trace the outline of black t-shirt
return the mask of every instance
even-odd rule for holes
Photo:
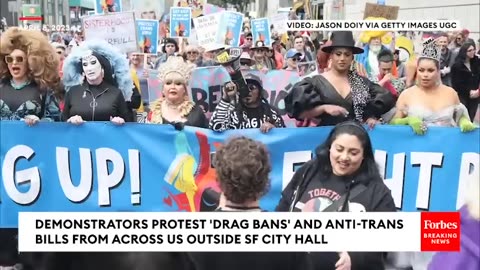
[[[340,199],[346,192],[347,181],[351,181],[349,179],[345,179],[341,177],[333,176],[330,179],[322,181],[315,177],[310,181],[307,187],[294,207],[294,211],[299,212],[321,212],[323,211],[334,202]]]

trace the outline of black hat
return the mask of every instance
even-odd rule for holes
[[[256,75],[252,74],[253,73],[249,73],[245,75],[244,74],[244,78],[248,85],[249,84],[253,84],[258,86],[260,90],[263,90],[263,84],[261,78]]]
[[[365,51],[361,48],[355,46],[355,41],[353,37],[353,35],[351,31],[336,31],[332,33],[331,38],[332,44],[329,46],[322,47],[322,51],[326,53],[331,53],[334,48],[347,48],[351,49],[353,54],[360,54],[364,52]]]

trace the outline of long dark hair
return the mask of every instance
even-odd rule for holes
[[[334,127],[328,136],[325,142],[316,148],[316,159],[318,170],[324,176],[319,179],[329,179],[333,172],[330,160],[330,149],[333,143],[339,135],[346,134],[352,135],[358,138],[363,148],[363,155],[364,155],[362,163],[358,171],[352,176],[359,182],[366,182],[374,180],[382,180],[374,156],[373,149],[369,135],[363,126],[357,122],[353,121],[348,121],[341,123]]]
[[[474,43],[470,42],[466,42],[461,46],[457,55],[455,59],[455,63],[459,63],[464,64],[467,59],[467,51],[469,47],[473,46],[474,50],[476,50],[476,47]],[[476,57],[475,55],[474,58]]]

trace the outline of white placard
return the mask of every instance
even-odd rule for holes
[[[270,17],[270,23],[274,25],[274,31],[276,31],[280,34],[283,34],[287,32],[288,30],[286,24],[286,23],[288,20],[288,13],[279,13],[281,14],[276,14]]]
[[[197,36],[198,45],[204,47],[209,47],[217,45],[217,34],[222,13],[215,13],[212,14],[196,18],[193,19],[196,32]]]
[[[97,39],[104,40],[117,48],[124,53],[133,52],[138,50],[134,12],[121,12],[119,13],[112,13],[101,15],[94,15],[83,18],[83,26],[85,38],[86,40]]]

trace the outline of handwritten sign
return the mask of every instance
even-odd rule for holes
[[[366,3],[365,8],[364,15],[364,19],[368,17],[379,17],[384,18],[388,20],[395,20],[398,18],[399,6],[391,6],[374,4],[370,3]]]
[[[270,17],[270,21],[274,26],[274,32],[275,30],[278,34],[282,34],[287,33],[288,29],[286,23],[288,19],[288,13],[279,13],[281,14],[276,14]]]
[[[138,51],[137,43],[135,18],[133,12],[122,12],[120,13],[111,13],[103,15],[96,15],[83,18],[82,23],[86,40],[95,39],[105,40],[113,46],[117,47],[121,52],[126,53]]]
[[[181,37],[189,37],[191,33],[191,25],[192,11],[190,8],[178,7],[171,7],[170,10],[170,37],[174,38]]]
[[[199,17],[193,19],[195,28],[197,33],[198,45],[204,47],[208,47],[217,45],[217,33],[221,17],[221,13],[216,13],[208,15]]]

